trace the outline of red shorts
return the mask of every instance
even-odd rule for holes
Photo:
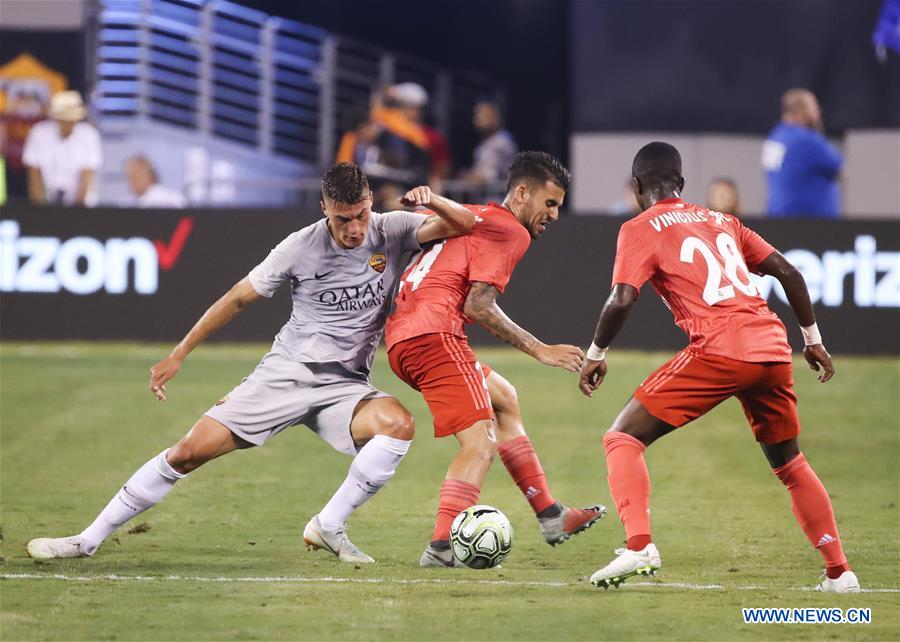
[[[673,426],[681,426],[703,415],[729,397],[736,396],[740,401],[757,441],[763,443],[776,443],[796,437],[800,430],[795,395],[793,389],[792,364],[779,362],[761,363],[743,362],[715,355],[701,354],[686,348],[652,374],[637,389],[634,396],[653,416]]]
[[[479,420],[492,419],[494,415],[485,379],[490,372],[490,368],[480,365],[466,339],[449,334],[435,333],[411,338],[394,345],[388,353],[390,366],[395,374],[413,388],[422,392],[434,419],[434,433],[437,438],[457,433],[469,427]]]

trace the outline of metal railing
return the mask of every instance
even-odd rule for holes
[[[437,126],[452,138],[455,129],[470,126],[473,102],[476,96],[492,96],[502,102],[502,92],[488,76],[474,72],[451,71],[426,60],[400,54],[294,21],[269,15],[225,0],[97,0],[90,31],[96,35],[93,70],[94,107],[99,123],[108,118],[163,122],[258,150],[262,154],[283,156],[320,167],[328,165],[334,157],[339,137],[350,113],[366,106],[373,90],[395,82],[416,81],[430,92]]]

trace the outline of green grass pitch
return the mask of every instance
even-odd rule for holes
[[[648,449],[655,536],[664,564],[658,579],[633,580],[618,590],[596,590],[585,579],[622,545],[623,531],[614,512],[592,529],[555,549],[544,544],[530,510],[498,460],[485,483],[481,499],[508,514],[516,531],[513,551],[503,567],[486,571],[419,569],[416,562],[430,535],[438,488],[455,447],[451,439],[434,440],[425,403],[390,373],[380,353],[374,377],[376,385],[400,398],[416,416],[418,437],[395,479],[351,520],[351,538],[379,562],[359,569],[304,549],[300,535],[303,525],[344,478],[349,461],[301,426],[290,429],[265,446],[217,460],[182,481],[164,503],[137,519],[148,528],[119,531],[94,558],[37,563],[25,556],[24,543],[33,536],[62,536],[81,530],[137,467],[181,436],[197,417],[250,371],[267,347],[222,345],[199,348],[169,387],[169,402],[157,403],[146,389],[148,369],[169,347],[137,344],[0,344],[0,482],[2,486],[1,639],[8,640],[459,640],[773,639],[900,640],[900,436],[898,398],[900,371],[896,358],[836,358],[837,378],[823,386],[798,362],[796,375],[802,423],[801,447],[831,493],[846,551],[864,587],[880,591],[840,596],[811,593],[822,564],[793,519],[786,491],[769,470],[736,401],[727,402],[702,419]],[[607,381],[591,401],[579,395],[574,375],[545,367],[511,350],[485,349],[479,356],[517,385],[526,423],[557,498],[571,504],[610,503],[600,438],[635,386],[669,355],[612,351]],[[870,607],[871,625],[744,625],[741,607]]]

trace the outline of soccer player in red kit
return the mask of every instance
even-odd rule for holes
[[[649,280],[690,339],[690,345],[642,382],[603,438],[610,491],[626,531],[627,548],[617,550],[617,557],[590,577],[593,585],[607,588],[637,574],[653,574],[661,565],[660,554],[652,540],[649,515],[650,482],[643,451],[656,439],[701,416],[729,397],[737,397],[773,471],[790,493],[793,511],[806,536],[824,558],[826,573],[816,589],[829,592],[859,592],[859,583],[844,555],[828,493],[798,447],[797,437],[800,429],[792,378],[792,355],[785,328],[759,294],[749,272],[773,276],[782,284],[805,337],[804,357],[823,383],[831,379],[835,371],[817,328],[810,298],[802,275],[773,247],[731,215],[709,210],[680,199],[684,183],[679,152],[669,144],[654,141],[641,149],[634,159],[632,172],[635,194],[643,212],[624,224],[619,233],[611,293],[601,313],[595,336],[581,372],[580,390],[589,397],[607,375],[606,350],[624,323],[642,285]]]
[[[496,304],[519,260],[549,223],[556,221],[569,183],[569,172],[551,155],[541,152],[522,152],[515,157],[509,172],[508,192],[503,204],[466,205],[478,218],[473,232],[459,240],[436,243],[419,255],[402,277],[394,311],[387,323],[386,337],[390,366],[398,377],[423,394],[433,416],[436,437],[454,435],[460,446],[441,487],[438,513],[431,542],[419,560],[422,566],[448,567],[459,565],[449,548],[450,523],[464,509],[476,503],[493,456],[497,453],[535,512],[546,541],[555,546],[601,519],[606,509],[598,505],[583,509],[569,508],[554,500],[539,460],[524,429],[515,389],[496,372],[478,362],[466,338],[465,324],[477,320],[498,337],[545,364],[577,372],[584,356],[579,348],[569,345],[546,345],[510,320]]]

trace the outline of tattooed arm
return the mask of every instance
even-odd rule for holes
[[[545,344],[510,319],[495,302],[500,292],[492,285],[482,282],[473,282],[464,307],[464,312],[468,318],[481,324],[497,337],[546,365],[559,367],[572,372],[577,372],[581,366],[583,354],[580,348],[567,344],[551,345]]]

